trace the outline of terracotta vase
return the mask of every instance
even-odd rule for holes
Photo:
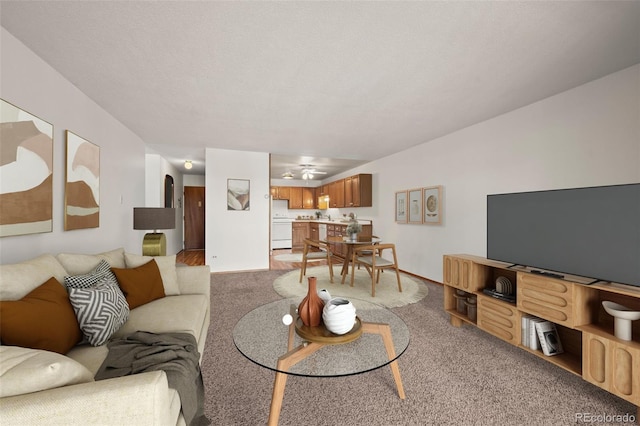
[[[308,292],[305,298],[301,302],[298,307],[298,314],[304,325],[314,327],[319,326],[322,320],[322,317],[324,305],[324,301],[319,296],[317,292],[316,285],[317,277],[308,277]]]

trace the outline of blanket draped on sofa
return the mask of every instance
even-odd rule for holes
[[[137,331],[119,339],[115,339],[108,343],[109,352],[94,379],[99,380],[152,371],[161,370],[165,371],[170,388],[175,389],[180,397],[183,415],[187,425],[197,426],[211,424],[204,414],[204,389],[202,377],[199,365],[199,354],[195,338],[187,333],[166,333],[156,334],[148,332]]]

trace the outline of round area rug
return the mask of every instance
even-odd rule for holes
[[[307,294],[308,286],[307,278],[313,276],[317,277],[317,290],[327,289],[332,297],[340,296],[348,299],[352,298],[378,304],[389,308],[402,306],[420,301],[428,294],[428,289],[426,284],[405,274],[400,273],[402,288],[402,292],[398,291],[396,276],[393,270],[387,270],[381,274],[380,281],[376,285],[376,297],[371,297],[371,278],[365,269],[355,270],[354,286],[350,287],[350,273],[345,280],[345,284],[340,284],[340,265],[334,265],[334,283],[330,283],[329,270],[327,266],[308,267],[307,272],[301,283],[298,282],[300,273],[299,269],[284,274],[274,280],[273,285],[274,290],[281,296],[285,298],[291,298],[298,297],[302,299]]]

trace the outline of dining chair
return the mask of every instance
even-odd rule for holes
[[[310,239],[305,239],[304,244],[302,260],[302,264],[299,281],[301,283],[303,278],[306,274],[307,261],[309,260],[326,259],[329,268],[330,278],[330,282],[333,283],[332,253],[330,249],[329,244],[323,241],[312,240]]]
[[[396,274],[399,292],[403,292],[399,272],[395,244],[391,243],[379,243],[379,244],[363,246],[354,248],[352,258],[352,263],[351,286],[354,286],[355,266],[360,265],[365,267],[371,276],[372,292],[372,297],[375,297],[375,285],[379,282],[380,274],[384,269],[394,269]],[[390,252],[392,260],[386,259],[383,255]]]
[[[364,257],[365,256],[370,256],[374,253],[373,252],[372,250],[362,250],[360,255]],[[379,237],[374,235],[372,235],[371,238],[372,240],[379,239]],[[374,242],[373,245],[376,245],[380,243]],[[358,269],[360,269],[360,265],[358,265]]]

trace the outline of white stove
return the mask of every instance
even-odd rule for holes
[[[276,214],[272,217],[271,240],[271,249],[288,249],[292,248],[292,225],[293,219],[283,215]]]

